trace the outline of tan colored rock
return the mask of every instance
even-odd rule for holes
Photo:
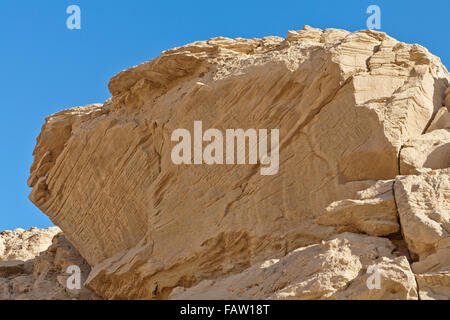
[[[48,242],[45,236],[39,237],[35,237],[33,241],[33,246],[26,256],[30,259],[25,262],[21,261],[0,261],[0,300],[44,300],[55,299],[59,300],[84,299],[99,299],[94,293],[85,287],[79,289],[70,289],[67,285],[67,280],[70,275],[66,273],[67,267],[75,265],[79,267],[81,272],[81,281],[85,280],[90,271],[90,267],[71,244],[66,240],[62,233],[58,233],[53,239],[51,246],[34,257],[31,256],[35,251],[37,247],[43,247]],[[33,234],[38,234],[48,235],[49,229],[41,229],[32,228]],[[1,233],[10,235],[9,231]],[[24,233],[19,229],[20,234]],[[41,245],[39,241],[43,242]]]
[[[450,88],[447,88],[445,92],[446,98],[445,96],[445,101],[444,103],[449,110],[450,108]]]
[[[14,260],[12,261],[0,261],[0,276],[3,277],[19,274],[23,272],[24,270],[24,262],[19,260]]]
[[[165,51],[158,58],[121,72],[112,78],[108,86],[113,97],[104,104],[66,110],[47,118],[37,141],[29,182],[33,189],[29,198],[62,229],[69,240],[93,268],[87,285],[104,298],[144,299],[167,298],[176,286],[190,287],[203,280],[223,277],[241,272],[268,259],[276,259],[297,248],[319,243],[341,232],[349,224],[361,231],[380,235],[394,232],[392,199],[369,200],[350,205],[358,212],[342,225],[321,225],[316,220],[336,200],[354,199],[354,194],[368,188],[367,181],[392,180],[399,173],[398,152],[404,144],[423,133],[444,101],[450,75],[438,59],[421,46],[401,43],[383,33],[367,30],[350,33],[334,29],[323,30],[306,27],[302,31],[289,32],[287,38],[231,39],[220,37]],[[175,143],[170,138],[174,129],[185,128],[192,131],[195,120],[201,120],[204,128],[215,128],[223,132],[227,129],[280,129],[280,161],[278,174],[269,176],[260,176],[260,165],[174,165],[170,156]],[[373,212],[382,223],[382,229],[369,218]]]
[[[447,107],[443,107],[438,110],[438,111],[433,119],[432,123],[430,125],[427,130],[427,132],[432,132],[430,131],[441,129],[445,129],[450,130],[450,113]]]
[[[342,230],[363,232],[370,235],[379,236],[385,236],[399,231],[397,210],[394,198],[393,189],[393,179],[386,181],[379,181],[371,187],[365,190],[357,192],[357,198],[335,201],[327,207],[322,215],[318,217],[317,222],[324,225],[343,226]]]
[[[450,300],[450,271],[447,264],[446,269],[433,272],[423,273],[415,273],[416,278],[419,290],[419,296],[421,300]]]
[[[450,300],[450,272],[448,271],[446,272],[442,272],[427,274],[420,274],[416,275],[417,282],[419,287],[419,295],[421,300]]]
[[[415,262],[411,266],[419,284],[419,294],[422,299],[450,299],[450,225],[450,167],[449,169],[435,170],[419,175],[398,177],[395,183],[395,194],[400,218],[401,228],[409,249],[415,258]]]
[[[450,268],[450,236],[436,242],[434,252],[413,263],[412,268],[415,273],[428,273],[434,271],[439,271],[446,270]]]
[[[46,229],[31,228],[30,230],[26,230],[19,228],[14,231],[4,231],[0,232],[0,261],[11,260],[27,260],[32,259],[37,256],[40,252],[44,251],[51,245],[53,237],[62,231],[57,227],[50,227]]]
[[[407,142],[403,147],[400,153],[400,173],[404,175],[412,174],[416,174],[434,169],[446,168],[450,167],[450,129],[439,129],[416,137]]]
[[[435,252],[420,260],[412,264],[411,267],[416,276],[417,281],[419,288],[419,294],[421,299],[426,300],[436,299],[440,300],[445,299],[450,300],[450,236],[444,239],[439,241],[435,244]]]
[[[448,246],[448,239],[450,235],[450,167],[449,169],[435,170],[419,175],[400,176],[396,179],[395,186],[395,197],[398,209],[402,231],[409,248],[411,252],[417,256],[421,260],[434,253],[441,246]]]
[[[10,280],[0,277],[0,300],[3,300],[10,296],[9,281]]]
[[[190,288],[175,288],[171,296],[172,299],[323,299],[418,299],[415,280],[407,259],[403,256],[397,257],[391,253],[394,249],[393,244],[387,239],[354,234],[350,233],[344,233],[331,240],[295,250],[281,259],[273,259],[254,266],[240,273],[223,278],[209,280],[205,280]],[[369,289],[368,284],[372,271],[368,272],[369,266],[377,266],[380,277],[380,287]]]

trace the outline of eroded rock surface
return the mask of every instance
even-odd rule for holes
[[[15,260],[22,260],[24,261],[35,258],[39,253],[45,251],[52,243],[52,238],[62,231],[57,227],[50,227],[46,229],[31,228],[30,230],[26,230],[19,228],[13,231],[8,230],[0,232],[0,261]]]
[[[343,30],[306,28],[289,32],[287,38],[238,39],[214,38],[165,51],[157,58],[119,73],[108,83],[112,98],[102,104],[65,110],[47,118],[37,141],[28,184],[33,188],[29,198],[62,229],[68,239],[92,267],[86,285],[103,298],[141,299],[168,298],[176,287],[190,288],[215,279],[231,279],[255,268],[266,260],[279,259],[295,266],[297,257],[314,252],[332,257],[342,249],[345,253],[342,262],[359,261],[341,281],[319,282],[338,272],[336,263],[317,270],[309,285],[321,287],[310,297],[381,298],[415,298],[407,252],[396,258],[387,252],[379,257],[384,274],[390,274],[395,294],[386,289],[372,294],[363,288],[364,253],[350,253],[354,235],[345,231],[393,237],[402,231],[414,260],[441,254],[448,222],[441,206],[447,194],[442,194],[445,183],[439,170],[433,175],[425,173],[448,165],[435,141],[447,135],[445,108],[449,107],[449,74],[438,58],[419,45],[402,43],[382,33],[368,30],[350,33]],[[204,128],[229,129],[280,129],[279,170],[276,175],[259,175],[260,165],[175,165],[171,160],[171,133],[180,127],[193,131],[193,122],[201,119]],[[416,271],[428,285],[423,291],[441,298],[445,292],[434,285],[440,276],[425,277],[428,271]],[[306,274],[299,271],[289,276],[295,289],[292,297],[305,297],[308,286],[300,286]],[[408,233],[408,219],[431,222],[433,227],[423,226],[423,233]],[[410,184],[415,178],[429,191],[418,194]],[[338,249],[327,251],[321,241],[339,242]],[[254,296],[271,297],[282,292],[266,290]],[[385,246],[389,248],[388,239],[365,237]],[[427,208],[414,210],[417,195]],[[339,289],[351,279],[358,279],[345,290]],[[224,294],[231,288],[227,280],[223,280]],[[406,162],[409,166],[407,172],[399,172]],[[425,174],[396,178],[400,174]],[[269,271],[278,272],[276,263]],[[251,290],[241,296],[252,296]]]
[[[417,299],[416,282],[406,257],[393,254],[395,247],[388,239],[348,233],[344,233],[331,240],[295,250],[283,258],[270,260],[248,269],[241,273],[220,279],[210,280],[205,280],[190,289],[176,288],[171,295],[171,299],[325,299]],[[367,269],[375,265],[380,275],[380,288],[371,290],[367,284],[373,271]]]
[[[18,251],[14,250],[14,255],[9,251],[7,258],[27,257],[27,261],[17,260],[0,260],[0,300],[43,300],[56,299],[60,300],[81,299],[85,300],[92,299],[98,299],[97,295],[81,285],[79,289],[67,285],[68,278],[73,274],[66,273],[68,266],[76,266],[80,268],[81,284],[83,283],[90,271],[90,267],[77,251],[67,240],[58,228],[53,227],[46,229],[40,229],[5,231],[0,233],[0,240],[10,243],[14,238],[14,248],[20,246],[21,241],[25,246]],[[57,233],[49,241],[48,240],[49,235]],[[33,237],[23,237],[31,233]]]
[[[410,140],[403,147],[400,154],[400,173],[405,175],[416,174],[434,169],[446,168],[450,167],[450,129],[438,129]]]
[[[412,269],[417,276],[421,296],[425,299],[435,298],[440,299],[444,297],[450,300],[450,177],[450,168],[439,170],[435,170],[420,175],[398,176],[395,185],[395,191],[402,230],[410,252],[415,256],[415,261],[412,265]]]
[[[393,179],[386,181],[379,181],[369,188],[356,193],[355,199],[348,199],[336,201],[332,203],[325,209],[323,214],[317,218],[318,223],[325,225],[343,226],[342,230],[346,229],[353,230],[376,236],[386,236],[398,232],[399,228],[397,210],[394,198],[393,187]]]
[[[441,129],[445,129],[449,130],[450,128],[450,113],[448,108],[444,106],[444,107],[440,108],[436,114],[435,117],[426,132],[430,132],[434,130]],[[450,93],[449,96],[450,98]]]

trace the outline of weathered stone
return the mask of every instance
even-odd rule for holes
[[[250,268],[241,273],[222,278],[203,281],[191,288],[175,288],[171,296],[172,299],[323,299],[417,299],[416,281],[405,256],[397,257],[391,253],[394,247],[392,243],[386,239],[348,233],[344,233],[331,240],[295,250],[283,258],[270,260]],[[368,287],[372,271],[368,272],[369,266],[376,266],[380,277],[380,288]]]
[[[204,280],[221,278],[239,273],[268,259],[279,259],[295,249],[319,243],[347,230],[379,235],[389,235],[399,229],[391,193],[377,195],[373,189],[365,196],[357,195],[375,184],[394,179],[399,173],[399,152],[406,143],[422,135],[445,102],[445,92],[449,83],[449,74],[439,59],[420,46],[401,43],[383,33],[368,30],[349,33],[343,30],[306,28],[290,32],[287,38],[269,37],[248,40],[218,37],[165,51],[158,58],[121,72],[112,78],[108,86],[113,97],[103,104],[65,110],[47,118],[37,141],[28,184],[33,188],[29,198],[62,229],[69,240],[93,268],[86,285],[104,298],[142,299],[167,298],[175,287],[191,287]],[[181,128],[191,130],[196,120],[201,120],[205,128],[228,129],[279,129],[279,172],[274,175],[263,176],[258,173],[262,165],[176,165],[171,161],[172,131]],[[406,265],[406,260],[387,260],[385,266]],[[409,248],[416,241],[406,231]]]
[[[400,153],[400,173],[404,175],[416,174],[434,169],[450,168],[450,129],[439,129],[426,134],[415,137],[406,143],[403,147]]]
[[[0,261],[0,300],[5,299],[33,300],[64,299],[99,299],[94,293],[85,287],[78,289],[70,290],[67,285],[67,278],[70,276],[66,272],[68,266],[78,266],[80,269],[81,281],[85,280],[90,271],[90,267],[85,261],[61,233],[55,236],[50,247],[42,252],[37,252],[38,248],[48,247],[47,235],[49,234],[49,229],[40,230],[32,227],[33,239],[22,238],[23,243],[28,245],[27,249],[19,250],[20,254],[29,258],[26,262],[20,261]],[[11,243],[11,239],[15,239],[13,247],[17,248],[18,244],[17,240],[25,231],[20,229],[13,232],[4,232],[0,233],[0,239],[8,239]],[[50,230],[58,230],[58,228],[53,228]]]
[[[321,216],[317,220],[319,224],[338,226],[343,226],[342,230],[351,231],[358,231],[377,236],[385,236],[399,231],[398,218],[396,205],[394,200],[393,187],[393,180],[387,181],[380,181],[370,188],[357,193],[357,199],[349,199],[336,201],[329,205]]]
[[[411,252],[417,256],[421,260],[434,253],[442,245],[448,246],[448,239],[450,235],[450,168],[449,169],[435,170],[419,175],[400,176],[396,179],[395,186],[395,197],[398,209],[402,231],[409,248]]]
[[[443,169],[431,171],[420,175],[399,176],[395,183],[395,193],[402,231],[410,251],[415,259],[411,267],[416,276],[419,287],[419,294],[422,299],[450,299],[449,283],[450,261],[450,169]]]
[[[444,103],[448,110],[449,108],[450,110],[450,88],[447,88],[445,92],[446,96],[445,97],[445,101]]]
[[[419,295],[421,300],[450,300],[450,273],[448,270],[447,272],[443,272],[427,274],[422,274],[416,275],[416,277],[419,289]]]
[[[11,261],[0,261],[0,277],[5,277],[22,273],[24,270],[24,262],[19,260],[15,260]]]
[[[427,130],[427,132],[432,132],[430,131],[441,129],[445,129],[450,130],[450,112],[449,112],[447,107],[443,107],[438,110],[438,111],[433,119],[432,123],[430,125]]]
[[[53,237],[62,231],[57,227],[50,227],[46,229],[31,228],[30,230],[26,230],[19,228],[14,231],[4,231],[0,232],[0,261],[13,260],[21,260],[25,261],[33,258],[43,251],[44,251],[51,245]]]

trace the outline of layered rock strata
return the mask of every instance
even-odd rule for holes
[[[32,190],[29,198],[61,228],[68,239],[93,268],[85,285],[105,299],[165,299],[170,297],[265,298],[384,298],[389,299],[448,298],[448,279],[449,171],[449,74],[438,58],[422,46],[402,43],[383,33],[367,30],[354,32],[306,27],[299,31],[290,31],[286,38],[239,39],[215,38],[164,51],[158,58],[121,72],[112,78],[108,86],[113,97],[104,103],[65,110],[48,117],[38,138],[28,183]],[[192,132],[194,121],[202,121],[204,128],[229,129],[279,129],[279,169],[277,175],[259,175],[261,165],[175,165],[171,159],[173,131],[182,127]],[[366,268],[373,264],[380,264],[383,288],[370,291],[364,285]]]

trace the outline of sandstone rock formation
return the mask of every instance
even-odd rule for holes
[[[61,111],[47,118],[37,141],[29,181],[30,199],[60,227],[68,239],[92,267],[86,285],[104,299],[154,299],[197,297],[403,299],[428,298],[449,298],[448,227],[449,223],[448,150],[449,73],[438,58],[419,45],[402,43],[380,32],[367,30],[350,33],[342,30],[306,28],[289,32],[287,38],[233,39],[218,37],[165,51],[157,58],[119,73],[108,83],[112,98],[104,103]],[[175,165],[171,160],[171,133],[178,128],[192,129],[195,120],[202,120],[204,128],[229,129],[280,129],[279,170],[275,175],[261,176],[258,165]],[[364,284],[366,268],[378,263],[382,276],[381,288],[370,292]]]
[[[450,168],[430,172],[420,175],[398,176],[395,185],[395,193],[402,230],[410,252],[415,259],[411,266],[417,276],[420,293],[423,299],[430,298],[440,299],[445,298],[450,298]]]
[[[348,233],[344,233],[329,241],[297,249],[280,259],[273,259],[252,267],[239,274],[232,275],[222,279],[205,280],[190,289],[178,288],[173,290],[171,298],[176,299],[417,299],[416,281],[405,256],[397,256],[392,252],[396,249],[388,239]],[[370,275],[366,270],[375,264],[378,268],[383,285],[377,290],[371,290],[367,285]]]
[[[45,251],[52,243],[52,238],[62,231],[57,227],[49,227],[51,228],[43,229],[31,228],[30,230],[26,230],[19,228],[13,231],[4,231],[0,232],[0,261],[15,260],[21,260],[26,261],[35,258],[39,253]]]
[[[80,266],[82,280],[87,278],[91,268],[72,245],[67,241],[58,228],[54,227],[41,230],[34,228],[28,230],[18,229],[14,231],[5,231],[0,233],[0,243],[4,243],[6,254],[0,256],[0,300],[11,299],[27,300],[32,299],[46,300],[53,299],[63,300],[70,299],[98,299],[97,295],[88,289],[82,287],[78,290],[68,288],[67,281],[70,275],[66,273],[67,268],[72,265]],[[27,261],[19,260],[10,260],[25,257]]]
[[[410,140],[404,145],[400,153],[400,173],[406,175],[429,171],[432,169],[445,168],[450,167],[450,129],[443,129],[439,130],[435,130]]]

